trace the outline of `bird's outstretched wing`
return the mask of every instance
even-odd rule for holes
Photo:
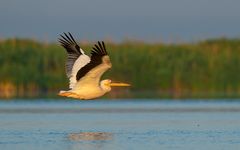
[[[112,65],[109,57],[107,53],[105,45],[103,41],[101,42],[98,41],[98,43],[94,45],[94,46],[91,52],[91,61],[86,65],[80,69],[79,70],[77,74],[76,78],[78,82],[77,84],[80,86],[87,85],[93,85],[99,84],[99,81],[103,73],[109,69]]]
[[[64,35],[59,35],[62,37],[58,39],[61,44],[65,49],[67,53],[66,70],[67,77],[68,77],[70,81],[69,88],[72,89],[75,85],[77,81],[76,79],[77,79],[76,77],[78,70],[82,68],[84,66],[90,62],[90,58],[86,55],[85,56],[84,52],[76,42],[72,35],[69,32],[68,34],[64,33]]]

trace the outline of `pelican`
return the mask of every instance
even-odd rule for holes
[[[68,97],[80,99],[85,100],[98,98],[111,91],[111,86],[130,86],[130,84],[124,83],[112,83],[110,79],[107,79],[100,81],[100,79],[104,72],[105,72],[112,67],[112,65],[105,46],[104,42],[98,42],[94,46],[91,51],[91,58],[84,53],[84,52],[76,42],[72,35],[69,33],[64,33],[59,39],[60,44],[64,47],[67,53],[66,70],[67,77],[69,78],[69,91],[60,91],[58,95]]]

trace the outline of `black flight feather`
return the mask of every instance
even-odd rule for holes
[[[77,74],[76,79],[77,81],[81,79],[84,76],[91,70],[102,63],[102,57],[106,55],[108,55],[103,41],[101,42],[102,43],[98,42],[98,46],[96,43],[92,49],[91,54],[91,58],[90,62],[79,70]]]
[[[76,42],[71,34],[72,33],[67,33],[69,34],[68,36],[65,32],[64,35],[66,36],[60,35],[61,37],[60,39],[59,37],[59,41],[64,48],[65,48],[68,53],[74,53],[82,55],[81,54],[80,47]]]
[[[66,69],[66,73],[69,78],[71,77],[72,69],[73,66],[75,62],[78,58],[81,54],[82,56],[81,50],[80,52],[80,47],[76,42],[71,34],[71,33],[68,32],[68,34],[64,33],[63,34],[65,35],[60,35],[59,41],[63,47],[64,47],[67,52],[67,56]]]

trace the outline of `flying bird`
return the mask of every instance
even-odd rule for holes
[[[98,41],[94,46],[91,51],[91,57],[87,56],[77,43],[73,37],[70,33],[64,33],[64,35],[60,35],[59,41],[65,49],[67,53],[66,70],[67,77],[69,78],[69,91],[60,91],[58,95],[68,97],[80,99],[85,100],[98,98],[111,91],[111,86],[130,86],[130,84],[124,83],[112,83],[110,79],[107,79],[100,81],[100,79],[104,72],[105,72],[112,67],[111,61],[109,56],[106,50],[105,43]]]

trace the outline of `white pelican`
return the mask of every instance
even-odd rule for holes
[[[84,52],[76,42],[71,34],[69,32],[68,34],[64,33],[64,35],[60,35],[59,41],[66,50],[67,54],[66,71],[67,76],[70,82],[69,85],[70,90],[66,91],[59,91],[59,95],[73,98],[82,99],[93,99],[102,96],[111,90],[111,86],[131,86],[126,83],[112,83],[110,79],[102,80],[100,83],[100,79],[104,72],[111,68],[112,66],[110,59],[107,53],[105,45],[103,41],[99,42],[93,46],[91,53],[91,58],[83,53]]]

